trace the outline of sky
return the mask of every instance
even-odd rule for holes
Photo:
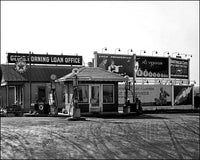
[[[190,80],[195,80],[198,86],[199,84],[199,1],[26,1],[1,1],[1,63],[7,63],[6,54],[8,52],[28,53],[30,50],[35,54],[50,54],[79,55],[83,56],[84,63],[86,64],[94,58],[93,51],[108,53],[115,53],[117,47],[122,50],[115,54],[127,54],[129,49],[132,49],[135,54],[139,55],[143,49],[147,52],[145,55],[152,55],[152,51],[157,51],[159,56],[167,56],[163,53],[168,51],[171,56],[176,56],[173,53],[177,52],[181,54],[192,55],[190,59]],[[102,50],[106,47],[107,51]]]

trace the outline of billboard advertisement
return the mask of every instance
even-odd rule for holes
[[[192,90],[192,86],[174,86],[174,105],[192,105],[192,96],[193,92]]]
[[[136,62],[137,68],[136,77],[140,77],[153,78],[167,78],[169,77],[168,66],[168,61],[169,61],[167,57],[154,57],[140,56],[136,56]]]
[[[167,78],[169,77],[168,66],[168,58],[156,57],[140,56],[136,56],[136,65],[135,63],[136,71],[136,77],[155,78]],[[109,54],[104,54],[96,53],[95,56],[96,64],[95,62],[95,67],[100,67],[106,70],[108,70],[112,72],[117,73],[124,76],[125,75],[129,75],[127,76],[132,77],[133,75],[133,55],[129,55]]]
[[[115,73],[119,74],[123,76],[128,75],[130,77],[132,77],[133,73],[133,57],[132,55],[128,55],[110,54],[100,54],[96,53],[95,57],[96,63],[95,62],[95,67],[99,67],[109,71]]]
[[[34,64],[50,64],[67,65],[82,65],[82,56],[63,55],[57,55],[39,54],[30,54],[31,59],[31,63]],[[25,62],[29,63],[29,54],[19,53],[8,53],[7,57],[8,61],[8,63],[15,63],[21,60]]]
[[[141,101],[143,106],[171,106],[172,104],[172,97],[171,92],[172,94],[172,90],[171,86],[163,85],[136,85],[136,97],[138,97]],[[125,93],[124,85],[119,85],[118,90],[118,102],[119,104],[123,104],[124,102],[124,97]],[[131,103],[133,102],[132,99],[132,95],[130,91],[129,94],[128,98],[129,98]]]
[[[186,79],[190,78],[189,77],[189,60],[179,59],[171,58],[170,64],[171,74],[171,78]]]

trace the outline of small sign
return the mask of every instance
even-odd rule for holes
[[[26,71],[27,67],[26,62],[25,63],[22,59],[18,59],[17,63],[16,61],[16,65],[15,69],[20,73],[24,73]]]
[[[79,73],[79,69],[78,68],[74,68],[72,71],[72,73],[77,74]]]
[[[56,80],[56,78],[57,78],[55,74],[53,74],[50,76],[51,80]]]

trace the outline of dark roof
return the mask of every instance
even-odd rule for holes
[[[31,68],[31,81],[34,82],[49,82],[51,81],[50,77],[53,73],[54,74],[59,78],[65,75],[70,73],[74,67],[68,66],[60,66],[36,65],[32,65]],[[6,82],[14,82],[18,81],[24,82],[29,81],[29,77],[30,69],[28,65],[26,72],[21,74],[15,70],[15,65],[2,64],[1,66],[3,78],[1,79]]]
[[[121,76],[118,74],[113,73],[98,67],[81,67],[83,68],[79,68],[77,75],[78,79],[81,81],[119,81],[117,82],[121,81],[125,81],[125,78]],[[75,73],[70,73],[68,74],[63,77],[62,77],[56,81],[72,81],[72,79]]]

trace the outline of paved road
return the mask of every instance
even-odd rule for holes
[[[186,114],[148,114],[135,117],[119,118],[86,118],[87,121],[69,121],[64,117],[1,117],[1,158],[4,159],[23,159],[83,159],[135,159],[199,159],[199,115],[196,113]]]

